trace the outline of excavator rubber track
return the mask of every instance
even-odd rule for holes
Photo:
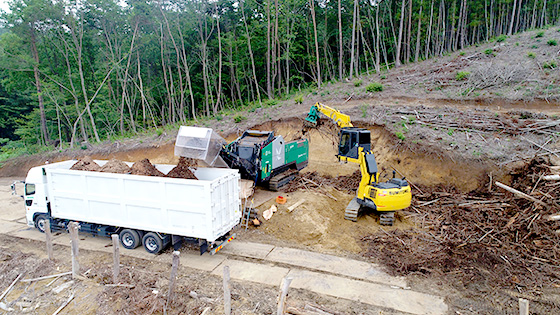
[[[380,224],[382,225],[391,226],[394,224],[395,218],[395,212],[382,212],[379,214],[380,218]]]
[[[344,217],[346,220],[351,220],[349,221],[357,222],[358,217],[359,215],[360,205],[357,200],[357,198],[353,198],[347,206],[345,210],[345,214]]]
[[[289,171],[284,172],[274,176],[269,180],[268,185],[268,189],[272,191],[277,191],[281,188],[286,185],[294,179],[298,173],[298,172],[293,170],[289,170]]]

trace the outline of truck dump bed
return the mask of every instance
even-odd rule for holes
[[[55,218],[87,222],[204,239],[211,242],[229,232],[241,219],[239,192],[239,175],[238,170],[209,168],[200,168],[194,171],[198,180],[110,173],[70,170],[70,167],[77,161],[67,161],[43,166],[46,174],[47,194],[51,207],[51,215]],[[166,175],[175,165],[154,165],[158,169]],[[107,161],[96,161],[101,167]]]

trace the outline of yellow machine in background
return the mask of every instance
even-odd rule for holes
[[[379,183],[378,167],[374,155],[371,151],[371,134],[369,130],[361,128],[353,127],[350,117],[331,107],[318,103],[311,107],[305,122],[306,127],[317,126],[320,112],[338,124],[340,128],[337,158],[341,161],[357,163],[360,167],[361,175],[361,180],[354,199],[347,206],[345,212],[345,219],[356,221],[361,212],[370,209],[378,212],[380,216],[380,224],[385,225],[393,225],[395,211],[404,209],[410,206],[412,196],[410,187],[405,178],[396,178],[393,171],[393,178],[386,182]]]

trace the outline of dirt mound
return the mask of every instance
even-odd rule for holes
[[[167,177],[178,178],[193,179],[197,179],[197,178],[191,170],[190,168],[192,168],[196,169],[197,164],[196,160],[190,158],[180,157],[179,162],[176,167],[175,167],[166,175]]]
[[[116,173],[121,174],[125,174],[130,173],[130,167],[125,163],[119,160],[115,159],[111,159],[111,160],[101,167],[100,172]]]
[[[147,158],[140,161],[134,163],[131,168],[131,174],[136,175],[155,176],[166,177],[164,176],[166,175],[159,171],[156,167],[152,165],[148,159]]]
[[[72,170],[91,171],[99,171],[101,168],[98,164],[94,162],[92,158],[88,156],[87,156],[78,160],[78,162],[73,165],[70,169]]]

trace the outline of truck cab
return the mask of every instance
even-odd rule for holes
[[[42,232],[44,232],[45,226],[45,220],[48,219],[48,204],[46,188],[46,176],[44,176],[44,166],[38,166],[30,169],[25,181],[24,197],[27,225],[29,226],[38,228]]]

